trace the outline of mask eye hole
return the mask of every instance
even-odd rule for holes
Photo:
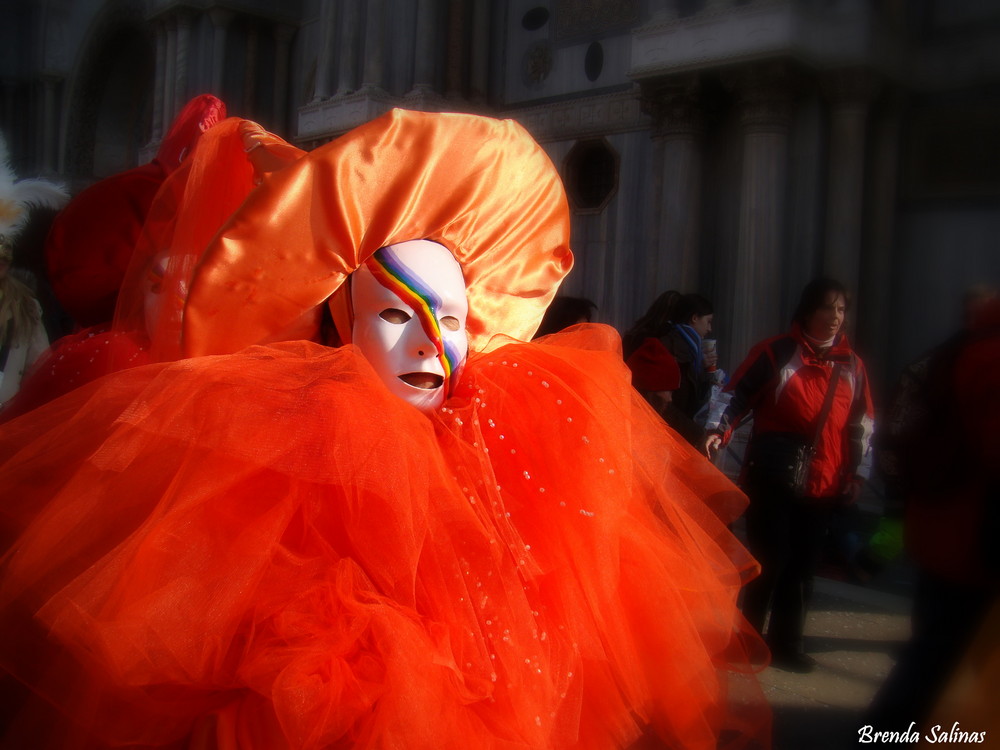
[[[453,316],[445,316],[439,320],[441,327],[442,327],[450,331],[458,331],[461,327],[458,319]]]
[[[379,317],[390,323],[400,325],[405,323],[410,320],[411,316],[410,314],[402,310],[395,308],[387,308],[379,313]]]

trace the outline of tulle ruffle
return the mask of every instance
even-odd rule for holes
[[[675,748],[764,745],[769,717],[752,672],[766,657],[734,604],[740,587],[756,566],[725,527],[746,501],[734,487],[665,427],[631,388],[610,329],[588,327],[525,344],[512,341],[467,361],[458,394],[430,419],[391,395],[353,348],[331,349],[299,342],[128,370],[82,388],[0,430],[4,542],[11,547],[2,561],[3,666],[30,690],[5,746],[53,747],[340,748],[627,748],[646,733]]]

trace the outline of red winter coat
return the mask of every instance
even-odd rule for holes
[[[1000,524],[1000,483],[996,468],[1000,463],[1000,299],[985,306],[971,326],[929,354],[926,379],[919,393],[923,413],[921,422],[910,426],[910,439],[903,452],[905,476],[905,541],[911,557],[924,569],[940,579],[964,586],[996,586],[1000,572],[1000,554],[996,553]]]
[[[824,357],[820,358],[806,340],[798,324],[793,324],[791,332],[757,343],[737,370],[726,388],[733,396],[718,426],[726,443],[735,429],[751,412],[754,420],[751,442],[758,435],[771,432],[794,433],[812,440],[835,363],[841,363],[842,367],[832,406],[819,440],[806,485],[806,495],[810,497],[834,497],[845,493],[849,482],[859,479],[859,467],[870,446],[874,412],[863,361],[851,350],[846,335],[841,334]]]

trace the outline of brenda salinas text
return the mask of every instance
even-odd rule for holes
[[[906,731],[875,731],[871,725],[866,725],[859,729],[859,743],[863,744],[874,743],[900,743],[913,744],[921,740],[920,733],[916,729],[916,722],[911,722]],[[985,742],[986,732],[968,732],[961,729],[956,721],[949,730],[944,730],[941,725],[936,725],[922,737],[929,744],[961,743],[972,744],[979,744]]]

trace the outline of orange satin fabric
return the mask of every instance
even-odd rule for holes
[[[181,320],[191,277],[204,249],[233,212],[267,175],[300,158],[305,152],[268,133],[255,122],[232,117],[216,125],[199,138],[193,152],[163,182],[146,214],[145,222],[133,246],[128,246],[129,263],[120,285],[116,284],[117,306],[112,326],[102,324],[65,337],[52,346],[28,373],[17,397],[0,413],[0,423],[27,412],[104,374],[154,361],[180,359]]]
[[[271,172],[292,163],[306,153],[264,130],[257,123],[239,118],[230,118],[218,124],[200,138],[195,151],[165,182],[152,205],[123,284],[114,321],[115,331],[135,334],[149,341],[150,358],[155,362],[180,358],[181,321],[192,277],[206,247],[228,219]],[[126,362],[114,362],[112,369],[122,369]]]
[[[468,288],[470,346],[480,351],[497,332],[527,340],[535,330],[559,283],[571,268],[568,207],[558,173],[544,152],[517,123],[461,114],[434,114],[395,110],[310,153],[292,165],[272,174],[232,217],[206,251],[193,280],[185,314],[182,349],[186,356],[233,352],[251,344],[293,338],[317,338],[320,308],[362,262],[380,247],[411,239],[430,239],[449,248],[462,265]]]

